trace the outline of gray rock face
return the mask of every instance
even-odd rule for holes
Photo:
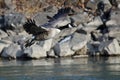
[[[82,49],[87,43],[87,36],[83,34],[77,33],[78,32],[75,33],[71,36],[66,37],[63,39],[58,43],[54,46],[54,50],[56,54],[56,55],[61,56],[70,56],[74,55],[75,51],[78,51],[78,49],[80,53],[80,49]]]
[[[120,55],[120,46],[117,40],[115,39],[101,43],[99,47],[99,51],[101,52],[101,55]]]
[[[65,42],[56,44],[54,47],[54,51],[56,56],[61,57],[70,56],[74,54],[74,51],[72,51],[69,44],[71,43],[68,41]]]
[[[4,48],[9,46],[9,44],[5,42],[0,40],[0,54]]]
[[[90,20],[87,13],[81,12],[83,13],[80,13],[71,17],[71,18],[76,25],[79,25],[81,23],[85,23],[90,21]]]
[[[7,33],[3,32],[5,31],[0,30],[0,39],[8,36]]]
[[[99,17],[95,17],[93,21],[89,22],[86,26],[93,26],[97,27],[103,24],[103,23],[100,17],[98,16]]]
[[[4,48],[2,54],[1,52],[1,56],[7,58],[11,58],[16,59],[17,57],[21,57],[21,56],[23,53],[20,46],[16,44],[13,44],[9,45],[9,46]]]
[[[60,31],[60,33],[56,35],[53,39],[53,45],[52,43],[53,47],[57,42],[58,44],[58,40],[59,42],[60,40],[65,38],[64,37],[71,35],[78,29],[76,28],[67,28],[65,29]]]
[[[119,20],[120,13],[120,9],[116,9],[118,10],[113,10],[111,11],[111,15],[109,16],[111,16],[109,21],[107,22],[106,23],[107,26],[120,26],[120,18]]]
[[[91,32],[91,37],[93,41],[101,41],[99,42],[103,41],[102,36],[103,38],[102,32],[101,34],[99,30],[95,30]]]
[[[14,27],[21,26],[25,23],[25,19],[26,20],[24,15],[19,13],[7,13],[9,14],[5,14],[4,18],[5,22],[4,24],[9,26],[12,25]]]
[[[108,32],[109,37],[113,37],[117,39],[119,42],[120,40],[120,26],[113,26],[109,27],[109,34]]]
[[[44,11],[47,12],[57,13],[57,7],[50,5],[48,7],[44,8]]]
[[[89,54],[87,55],[96,56],[100,56],[99,49],[98,49],[100,45],[100,42],[96,41],[94,42],[90,42],[87,44],[88,52]]]
[[[47,39],[49,40],[40,41],[39,44],[47,53],[48,50],[49,52],[52,46],[52,43],[53,39]]]
[[[46,24],[44,23],[48,22],[49,19],[47,19],[48,14],[49,16],[53,16],[55,14],[53,13],[52,13],[48,12],[50,13],[46,12],[40,12],[42,13],[38,13],[33,16],[33,19],[37,22],[35,23],[39,26],[40,25]]]
[[[46,52],[43,48],[38,45],[35,44],[31,46],[24,49],[24,54],[28,56],[26,57],[38,59],[40,58],[43,58],[47,56],[46,53]]]
[[[72,38],[70,42],[71,49],[74,51],[78,50],[84,47],[87,43],[87,35],[82,34],[78,33],[74,33]]]
[[[94,20],[88,23],[83,23],[83,25],[82,29],[88,33],[94,32],[100,25],[103,25],[103,23],[100,17],[95,17]]]

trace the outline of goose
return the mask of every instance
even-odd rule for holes
[[[68,7],[64,7],[66,8],[62,8],[58,10],[57,15],[56,13],[53,17],[47,16],[48,20],[49,19],[48,23],[43,24],[42,26],[46,28],[51,27],[55,28],[59,28],[64,27],[70,24],[73,25],[72,22],[71,18],[69,17],[75,14],[75,12],[72,8]]]
[[[34,42],[35,40],[39,41],[46,40],[52,38],[57,35],[60,31],[59,29],[55,28],[46,28],[41,26],[37,26],[34,20],[28,19],[27,18],[27,22],[23,25],[24,30],[29,34],[32,34],[33,36],[31,41],[27,41],[27,45],[26,43],[25,47],[31,46]]]

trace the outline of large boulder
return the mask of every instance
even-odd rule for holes
[[[71,19],[74,23],[74,24],[78,25],[82,23],[85,23],[90,21],[90,18],[88,17],[88,13],[84,12],[81,12],[71,17]]]
[[[72,51],[70,45],[70,41],[71,37],[69,37],[71,36],[67,37],[62,40],[54,46],[54,51],[56,56],[61,57],[70,56],[74,54],[74,51]]]
[[[73,53],[77,54],[76,53],[78,54],[78,52],[81,53],[79,52],[84,50],[80,50],[83,48],[84,49],[83,47],[85,47],[87,43],[87,35],[76,32],[75,33],[71,35],[64,38],[57,43],[54,47],[55,54],[58,56],[71,56],[75,54]],[[82,54],[86,54],[87,51],[84,51],[86,52]],[[87,49],[86,47],[85,49]]]
[[[27,55],[24,57],[33,58],[34,59],[35,58],[36,59],[43,58],[47,56],[46,53],[46,51],[40,46],[36,44],[33,44],[33,45],[24,49],[24,55]]]
[[[0,29],[0,39],[8,36],[9,35]]]
[[[87,26],[90,27],[88,26],[98,27],[103,24],[103,22],[100,17],[101,16],[98,16],[96,17],[90,22],[85,25]]]
[[[111,37],[116,38],[120,43],[120,26],[112,26],[110,27],[109,25],[109,34],[108,32],[109,37]]]
[[[20,46],[16,44],[10,44],[9,46],[4,48],[1,54],[1,56],[5,58],[9,58],[16,59],[17,57],[21,57],[23,53],[23,52]]]
[[[82,29],[88,33],[92,33],[91,32],[96,30],[99,26],[103,25],[103,21],[101,20],[100,16],[95,17],[92,21],[91,21],[87,23],[83,23],[83,25]]]
[[[108,55],[106,56],[111,55],[120,55],[120,46],[117,40],[115,39],[111,40],[105,42],[102,42],[99,47],[99,51],[101,52],[101,55]]]
[[[92,41],[94,42],[89,42],[87,45],[88,51],[88,55],[93,56],[100,56],[99,50],[100,42],[98,41]]]
[[[110,16],[110,20],[106,22],[106,25],[109,26],[120,26],[120,18],[119,20],[120,13],[120,9],[114,9],[116,10],[112,10]]]
[[[20,27],[24,24],[26,19],[24,15],[25,14],[17,13],[8,13],[4,14],[4,16],[5,24],[4,22],[5,26],[11,26],[11,25],[15,28],[19,26]]]
[[[87,44],[87,39],[88,41],[87,36],[88,35],[82,34],[75,32],[72,37],[71,41],[70,42],[71,49],[74,51],[78,50],[82,48]]]
[[[49,52],[52,46],[52,43],[53,39],[49,39],[47,40],[41,41],[40,40],[38,44],[47,52],[48,50]]]
[[[39,26],[40,25],[42,25],[49,21],[49,19],[47,19],[48,14],[50,16],[52,16],[56,13],[44,12],[38,12],[40,13],[36,13],[33,17],[33,19],[37,22],[35,23]]]
[[[4,41],[0,40],[0,54],[4,48],[9,46],[9,43],[8,43]]]
[[[59,43],[57,42],[63,39],[67,36],[71,35],[77,30],[76,26],[75,28],[68,28],[61,30],[59,34],[58,34],[53,38],[53,42],[52,46],[53,46],[57,43]]]

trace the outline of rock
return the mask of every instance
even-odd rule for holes
[[[101,32],[100,34],[100,30],[95,30],[91,32],[91,37],[93,41],[103,41],[102,36],[103,36]]]
[[[93,26],[97,27],[101,25],[103,25],[103,23],[100,17],[98,16],[96,17],[95,17],[93,21],[89,22],[86,26]]]
[[[80,49],[76,50],[74,54],[71,56],[76,56],[83,55],[87,55],[87,46],[86,45]]]
[[[96,17],[94,20],[88,23],[83,23],[83,25],[82,29],[88,33],[92,33],[91,32],[96,30],[97,28],[103,24],[103,23],[100,17]]]
[[[85,23],[90,21],[90,18],[88,17],[88,13],[82,12],[77,14],[72,16],[71,18],[73,22],[77,25],[82,24],[80,23]]]
[[[119,2],[118,7],[120,10],[120,4]]]
[[[20,46],[16,44],[10,44],[9,46],[4,48],[1,54],[1,56],[5,58],[9,58],[16,59],[17,57],[21,57],[23,53]]]
[[[84,47],[87,43],[87,35],[83,34],[81,34],[76,32],[72,35],[72,39],[70,41],[70,45],[72,50],[75,51],[79,50]]]
[[[59,56],[56,56],[54,50],[52,48],[51,50],[47,52],[47,57],[50,58],[57,58]]]
[[[110,54],[110,56],[115,55],[120,55],[120,46],[117,40],[115,39],[111,40],[105,42],[102,42],[99,47],[99,51],[101,52],[101,55],[105,55],[109,56]]]
[[[95,11],[97,8],[97,4],[101,1],[97,0],[90,0],[90,2],[89,0],[86,6],[86,7],[90,8]]]
[[[7,33],[6,33],[0,29],[0,39],[8,36]]]
[[[15,28],[19,27],[17,26],[22,26],[25,22],[26,19],[24,15],[19,13],[6,13],[5,15],[4,13],[5,24],[4,22],[5,26],[11,26],[11,25]]]
[[[58,11],[57,7],[50,5],[48,7],[44,8],[44,11],[47,12],[57,13],[57,9]]]
[[[120,19],[119,18],[120,14],[120,10],[118,9],[114,9],[116,10],[112,10],[110,16],[110,20],[106,22],[106,25],[109,26],[120,26]]]
[[[52,43],[53,39],[47,39],[49,40],[40,41],[38,44],[47,52],[48,50],[49,52],[52,46]]]
[[[89,42],[87,45],[88,51],[88,55],[93,56],[100,56],[99,49],[98,49],[100,45],[100,42],[99,41],[95,41],[93,42]]]
[[[70,45],[70,41],[69,40],[64,42],[58,43],[56,44],[53,49],[54,49],[55,55],[59,57],[63,57],[70,56],[74,54],[74,51],[71,50]]]
[[[58,40],[59,42],[60,40],[65,38],[64,37],[71,35],[77,30],[76,26],[75,28],[68,28],[61,30],[59,34],[56,35],[53,39],[53,45],[52,43],[53,47],[57,42],[58,44]]]
[[[111,5],[109,1],[110,0],[90,0],[89,2],[88,0],[87,7],[92,9],[94,12],[97,8],[97,5],[100,4],[98,3],[102,1],[105,5],[105,11],[109,9],[110,7],[111,9]]]
[[[7,7],[9,9],[12,11],[17,7],[13,4],[12,5],[12,0],[4,0]]]
[[[6,30],[6,31],[9,36],[13,36],[17,34],[12,30]]]
[[[38,12],[40,13],[36,13],[33,17],[33,19],[37,22],[35,23],[39,26],[40,25],[42,25],[49,21],[49,19],[47,19],[48,14],[50,16],[52,16],[56,13],[44,12]]]
[[[4,41],[0,40],[0,54],[4,48],[9,46],[9,43],[7,43]]]
[[[116,38],[119,42],[120,40],[120,27],[118,26],[109,26],[109,34],[108,32],[109,37]]]
[[[40,46],[35,44],[31,46],[24,49],[24,55],[28,55],[25,57],[38,59],[40,58],[43,58],[47,56],[46,51]]]

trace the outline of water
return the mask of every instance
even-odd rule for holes
[[[15,61],[17,60],[10,61],[6,61],[4,60],[0,61],[0,80],[120,80],[120,57],[110,57],[108,58],[88,58],[70,59],[46,59],[39,60],[23,61]]]

